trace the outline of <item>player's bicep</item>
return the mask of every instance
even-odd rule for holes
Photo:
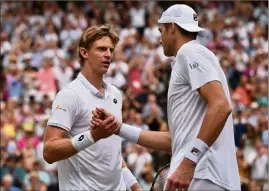
[[[52,126],[48,125],[45,130],[44,135],[44,144],[48,143],[49,141],[62,139],[67,138],[68,138],[68,135],[67,131],[61,128],[54,126]]]
[[[221,82],[215,80],[207,83],[200,87],[198,90],[199,95],[208,103],[216,103],[216,102],[228,104],[228,101],[225,95],[225,93],[222,86]]]

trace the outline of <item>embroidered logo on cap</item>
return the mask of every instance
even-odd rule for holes
[[[197,18],[197,14],[193,14],[193,18],[196,22],[198,19]]]
[[[116,105],[117,103],[117,99],[114,98],[113,101]]]

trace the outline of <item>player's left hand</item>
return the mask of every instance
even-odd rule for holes
[[[188,190],[188,188],[192,180],[194,173],[196,164],[190,160],[186,158],[185,157],[177,169],[167,180],[166,188],[165,189],[166,191],[173,190],[173,191],[177,189],[178,190]]]
[[[131,191],[142,191],[142,189],[138,183],[137,183],[133,185],[132,184]]]

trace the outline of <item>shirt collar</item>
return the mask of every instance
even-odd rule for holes
[[[109,95],[109,90],[108,85],[103,79],[103,84],[105,91],[104,95],[94,86],[86,79],[84,75],[80,72],[77,77],[82,83],[90,92],[96,96],[101,98],[105,97],[105,99],[107,99]]]

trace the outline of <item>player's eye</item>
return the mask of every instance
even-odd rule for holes
[[[102,51],[106,51],[108,49],[105,47],[99,47],[99,50]]]

